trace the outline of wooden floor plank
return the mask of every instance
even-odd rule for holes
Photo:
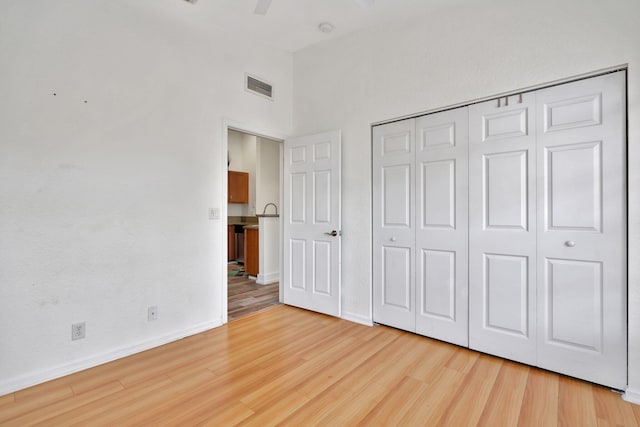
[[[505,361],[502,366],[491,393],[491,397],[488,402],[483,412],[478,425],[487,427],[500,426],[516,426],[518,421],[529,372],[529,367],[513,362]]]
[[[563,376],[559,380],[558,409],[558,425],[562,427],[574,426],[578,425],[582,427],[595,427],[598,425],[592,391],[592,384]]]
[[[490,399],[490,394],[503,363],[501,359],[485,355],[480,355],[469,372],[464,381],[464,386],[457,397],[453,401],[437,424],[441,426],[477,425],[487,403]]]
[[[518,427],[556,426],[558,421],[558,400],[559,376],[543,370],[531,368],[528,376],[518,421]]]
[[[258,285],[255,280],[244,275],[238,276],[229,276],[227,288],[228,300],[228,318],[230,321],[278,304],[279,304],[279,283],[276,282],[264,285]],[[238,266],[230,266],[230,269]]]
[[[65,399],[44,407],[37,408],[18,417],[11,419],[10,422],[18,426],[25,426],[32,425],[44,422],[52,417],[60,415],[68,411],[69,407],[69,403]],[[101,399],[125,389],[118,381],[113,382],[103,385],[74,398],[73,406],[82,406]]]
[[[628,405],[619,405],[618,402],[621,398],[619,394],[615,393],[604,387],[594,385],[592,388],[596,414],[599,421],[598,424],[601,425],[609,424],[613,426],[626,426],[633,425],[637,422],[635,418],[632,406]]]
[[[272,404],[268,405],[262,410],[255,412],[240,423],[239,426],[248,427],[264,427],[275,426],[279,424],[293,413],[310,401],[308,397],[302,393],[295,391],[288,393],[286,399],[275,399]]]
[[[185,339],[34,387],[0,397],[0,426],[145,425],[259,426],[280,425],[397,425],[402,426],[425,425],[614,426],[639,427],[640,407],[630,404],[605,388],[383,326],[370,327],[295,308],[280,305],[234,320],[226,325]]]
[[[376,383],[372,383],[358,390],[354,394],[353,390],[348,390],[348,398],[343,399],[331,406],[323,417],[319,420],[318,425],[323,426],[352,426],[356,425],[375,407],[384,399],[388,392],[388,390]],[[352,400],[357,393],[358,405],[353,405]],[[342,387],[338,383],[336,387]]]
[[[3,396],[0,396],[0,411],[2,407],[2,406],[15,403],[15,395],[14,393],[10,393]]]
[[[198,426],[207,427],[233,426],[237,425],[254,414],[248,407],[240,402],[236,402],[221,410],[217,410],[213,411],[208,415],[206,420],[198,424]]]
[[[0,410],[0,423],[10,420],[39,409],[73,397],[73,392],[65,380],[55,380],[37,386],[28,388],[14,393],[14,402],[3,406]]]
[[[389,390],[380,402],[360,420],[359,426],[382,426],[399,425],[402,418],[410,411],[412,407],[428,387],[428,385],[421,381],[408,376],[400,380],[397,386]]]
[[[401,419],[399,425],[406,426],[420,425],[429,426],[437,425],[441,418],[445,416],[447,409],[451,404],[459,395],[460,391],[463,387],[466,375],[456,370],[444,367],[435,376],[426,389],[421,392],[416,401]]]

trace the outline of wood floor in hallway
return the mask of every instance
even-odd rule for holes
[[[278,305],[236,320],[216,329],[34,387],[0,397],[0,425],[21,426],[38,425],[55,426],[86,425],[111,426],[231,426],[236,425],[259,426],[280,425],[299,426],[475,426],[639,426],[640,407],[625,402],[616,394],[602,387],[383,326],[369,327],[283,305]]]
[[[241,271],[241,266],[235,265],[229,265],[228,288],[228,320],[230,321],[264,309],[271,306],[279,304],[279,283],[277,282],[265,285],[258,285],[255,280],[251,279],[245,275],[235,275],[234,273]]]

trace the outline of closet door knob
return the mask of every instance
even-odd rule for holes
[[[569,240],[565,242],[565,246],[570,247],[574,247],[576,244],[576,242],[574,241]]]
[[[392,242],[396,242],[397,238],[396,240],[396,237],[391,237],[390,240]]]

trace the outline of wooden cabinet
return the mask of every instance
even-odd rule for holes
[[[235,226],[233,225],[228,225],[228,261],[232,261],[236,259],[235,230]]]
[[[245,204],[249,202],[249,174],[245,172],[232,171],[228,171],[228,203],[236,203]]]
[[[244,256],[244,262],[245,272],[252,276],[257,276],[259,272],[259,228],[245,228],[244,233],[245,242],[244,249],[245,253]]]

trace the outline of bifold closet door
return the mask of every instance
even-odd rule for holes
[[[464,346],[468,346],[468,217],[468,107],[423,116],[416,119],[416,277],[416,333]]]
[[[626,291],[626,268],[625,101],[625,72],[618,72],[537,91],[538,186],[538,366],[620,389],[626,387],[627,348]]]
[[[536,156],[535,114],[535,93],[518,95],[469,106],[469,327],[469,344],[470,348],[532,365],[536,364],[536,250],[535,172]]]
[[[394,123],[374,127],[372,148],[373,190],[373,318],[376,322],[410,331],[415,331],[415,187],[415,119],[409,119]]]

